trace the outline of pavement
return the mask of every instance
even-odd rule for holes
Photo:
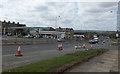
[[[80,64],[74,67],[67,71],[65,72],[118,72],[118,50],[109,50],[109,51],[99,56],[93,58],[86,62],[82,64]]]

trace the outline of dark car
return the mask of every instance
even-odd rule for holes
[[[96,39],[93,40],[95,41],[93,42],[98,43],[98,40]]]
[[[89,40],[90,45],[91,44],[95,44],[95,41],[93,40]]]

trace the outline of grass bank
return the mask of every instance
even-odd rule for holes
[[[117,39],[112,39],[113,42],[117,42]]]
[[[62,56],[58,56],[50,59],[40,61],[28,64],[14,68],[7,70],[2,71],[5,72],[53,72],[57,70],[59,69],[57,68],[61,69],[61,67],[66,68],[64,67],[67,63],[68,65],[69,64],[69,65],[66,66],[70,67],[68,66],[72,64],[70,64],[69,63],[74,62],[72,61],[85,60],[85,58],[94,54],[102,53],[108,50],[106,49],[101,48],[99,49],[94,49],[86,51],[78,51],[74,53],[68,54]]]

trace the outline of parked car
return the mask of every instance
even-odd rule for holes
[[[83,47],[78,45],[77,45],[76,44],[75,49],[79,49]]]
[[[105,43],[105,40],[103,40],[103,43]]]
[[[93,40],[89,40],[90,45],[91,44],[95,44],[95,41]]]
[[[40,38],[40,35],[36,35],[33,37],[37,38]]]
[[[65,39],[64,38],[60,38],[59,40],[58,38],[58,42],[65,42]]]
[[[98,39],[94,39],[94,42],[97,43],[98,43]]]
[[[8,33],[7,36],[12,36],[12,33]]]
[[[23,37],[29,38],[33,38],[34,36],[29,34]]]

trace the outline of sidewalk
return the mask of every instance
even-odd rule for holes
[[[118,72],[118,50],[109,50],[109,51],[99,56],[95,57],[87,62],[84,63],[72,68],[73,69],[71,69],[65,72]]]

